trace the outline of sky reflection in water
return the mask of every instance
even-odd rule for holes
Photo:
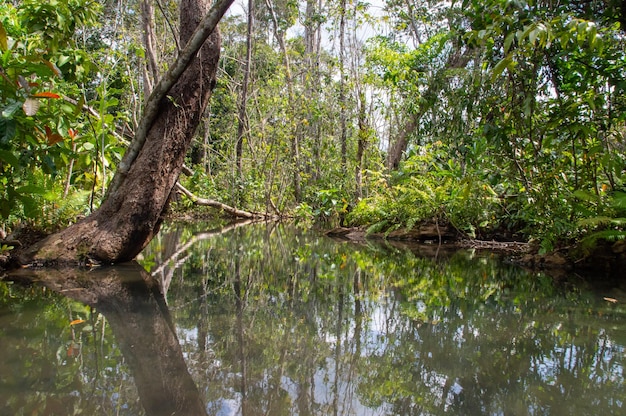
[[[168,227],[142,255],[141,263],[147,271],[125,269],[105,278],[122,288],[88,297],[91,287],[34,286],[0,281],[0,414],[142,414],[164,396],[170,393],[182,413],[190,414],[198,398],[209,415],[377,415],[624,414],[624,371],[626,332],[624,288],[605,288],[594,292],[573,276],[557,285],[545,274],[532,275],[490,256],[439,251],[437,259],[421,255],[433,247],[407,249],[375,244],[345,244],[283,226],[247,225],[222,233],[199,228]],[[150,273],[164,291],[163,299],[149,287]],[[170,392],[155,392],[162,383]],[[64,290],[69,299],[53,291]]]

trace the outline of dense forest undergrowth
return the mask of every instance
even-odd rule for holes
[[[601,267],[624,259],[626,230],[626,65],[625,10],[620,2],[494,0],[357,2],[346,0],[313,1],[251,0],[235,7],[221,22],[222,49],[216,87],[186,160],[186,174],[178,179],[188,195],[175,198],[172,209],[179,214],[196,208],[199,198],[215,201],[239,211],[292,219],[301,224],[323,223],[356,228],[370,235],[408,238],[423,226],[452,230],[457,239],[524,241],[538,254],[560,253],[569,263]],[[141,119],[144,100],[180,49],[177,28],[177,1],[114,0],[16,1],[0,4],[0,210],[2,230],[1,253],[4,259],[31,241],[19,241],[20,236],[51,232],[89,214],[100,205],[115,170]]]

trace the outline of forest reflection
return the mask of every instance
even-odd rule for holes
[[[161,281],[171,281],[168,301],[177,322],[183,349],[191,363],[213,363],[189,367],[205,396],[210,412],[220,414],[502,414],[563,414],[622,413],[624,400],[623,375],[626,336],[623,305],[605,301],[602,293],[595,293],[573,278],[557,286],[549,276],[530,273],[490,256],[478,256],[471,252],[440,252],[435,260],[433,246],[400,248],[377,244],[343,244],[276,225],[252,225],[231,230],[227,236],[201,241],[170,276],[161,274]],[[159,256],[174,265],[177,241],[188,241],[199,234],[179,229],[163,235],[157,250],[145,255],[148,264]],[[614,289],[603,294],[620,297],[624,292]]]
[[[626,359],[626,328],[623,287],[594,291],[573,276],[558,285],[545,274],[530,274],[493,256],[441,250],[432,258],[433,247],[395,247],[373,243],[345,244],[282,225],[251,224],[220,227],[167,227],[143,254],[140,265],[90,272],[90,278],[41,276],[36,279],[69,298],[50,294],[39,286],[24,286],[0,282],[0,328],[3,338],[0,355],[0,414],[43,413],[43,409],[79,409],[90,414],[151,414],[270,415],[587,414],[623,414],[625,396],[623,367]],[[45,374],[25,375],[41,365],[49,368]],[[86,322],[68,327],[67,321],[81,315]],[[80,345],[79,353],[70,355],[66,346]],[[41,354],[24,353],[24,349],[41,350]],[[78,313],[82,304],[92,308]],[[127,385],[131,377],[136,387]]]

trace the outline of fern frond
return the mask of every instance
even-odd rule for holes
[[[388,220],[382,220],[372,225],[367,229],[366,233],[369,234],[376,233],[381,231],[385,229],[389,223]]]
[[[613,242],[626,239],[626,231],[620,230],[603,230],[591,234],[587,236],[581,240],[581,244],[583,249],[589,252],[596,246],[599,240],[603,240]]]
[[[604,226],[612,224],[616,219],[610,217],[604,216],[600,216],[596,217],[587,218],[583,219],[578,222],[578,225],[584,227],[595,227]]]
[[[626,209],[626,193],[624,192],[615,192],[612,197],[611,205],[613,208],[620,209]]]

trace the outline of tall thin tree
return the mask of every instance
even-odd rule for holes
[[[254,22],[254,4],[253,0],[248,0],[247,21],[246,44],[246,57],[243,70],[243,81],[241,87],[238,115],[238,123],[236,143],[236,176],[239,181],[243,180],[243,143],[245,134],[248,130],[247,125],[247,107],[248,87],[250,76],[252,60],[252,37]],[[240,203],[239,198],[236,198],[239,205]],[[234,187],[236,190],[240,187]]]

